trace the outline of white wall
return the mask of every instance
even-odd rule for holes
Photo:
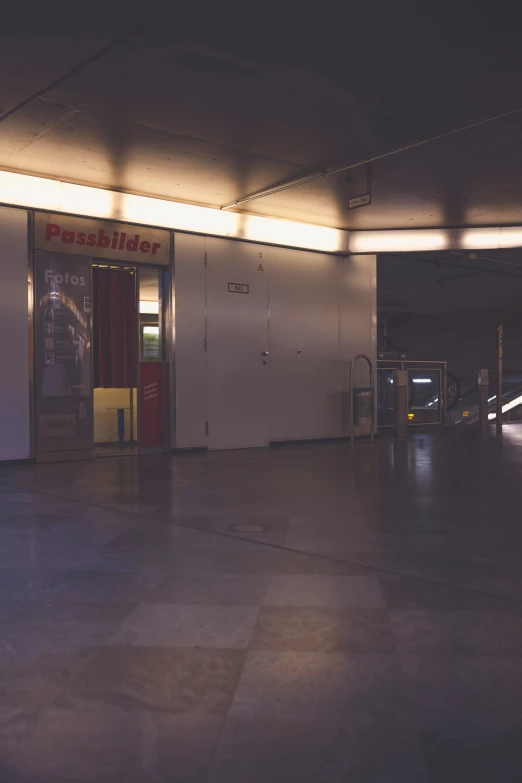
[[[269,436],[270,441],[341,436],[349,434],[349,363],[356,353],[367,353],[376,364],[376,257],[366,255],[344,257],[271,247],[268,251],[269,295],[269,328],[270,416]],[[206,445],[205,425],[207,420],[206,400],[205,305],[205,238],[197,236],[175,234],[176,425],[178,449]],[[356,385],[368,385],[367,369],[362,362],[357,366]],[[227,242],[233,253],[234,243]]]
[[[342,420],[342,435],[350,435],[350,364],[353,357],[362,352],[371,358],[375,374],[377,361],[377,312],[376,289],[376,256],[362,255],[352,255],[343,260],[340,276],[340,354],[341,386],[343,391]],[[367,363],[360,359],[355,366],[355,387],[369,387],[369,373]]]
[[[206,446],[206,356],[205,347],[206,325],[205,298],[205,253],[206,237],[176,233],[174,241],[174,274],[175,296],[174,308],[175,320],[175,396],[176,447],[181,448]]]
[[[270,441],[339,436],[341,429],[340,371],[339,364],[339,272],[343,260],[335,256],[286,249],[270,248],[269,256],[270,262]]]
[[[28,275],[28,220],[27,211],[0,207],[0,460],[21,459],[31,457],[29,372]]]
[[[376,369],[377,327],[376,302],[376,256],[361,255],[345,258],[309,252],[270,248],[270,339],[271,359],[270,439],[274,441],[307,438],[335,437],[350,434],[350,362],[359,353],[367,353]],[[369,386],[368,364],[361,360],[356,365],[355,386]]]

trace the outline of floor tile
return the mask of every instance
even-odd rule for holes
[[[118,571],[96,570],[82,570],[78,569],[47,585],[43,591],[46,599],[52,602],[114,602],[137,603],[158,586],[163,577],[161,574],[153,574],[138,570]]]
[[[453,780],[468,780],[474,783],[512,783],[520,779],[522,767],[522,726],[505,732],[496,730],[469,732],[464,729],[454,733],[444,733],[426,732],[421,735],[420,741],[429,783],[447,783]]]
[[[18,717],[30,718],[39,710],[52,704],[80,672],[88,666],[93,656],[93,651],[84,650],[74,654],[45,654],[37,656],[19,655],[9,663],[0,668],[0,726],[4,726]]]
[[[240,717],[228,719],[215,764],[209,777],[209,783],[287,783],[294,780],[303,783],[326,781],[330,783],[345,783],[350,780],[359,783],[427,783],[415,734],[398,719],[380,715],[373,716],[367,713],[338,715],[319,721],[304,722],[278,717],[256,719]]]
[[[397,650],[390,626],[387,612],[382,610],[313,608],[263,606],[260,611],[250,646],[253,650],[270,650],[316,652],[393,653]]]
[[[411,714],[420,731],[434,731],[457,732],[470,729],[486,731],[515,729],[521,722],[520,695],[522,691],[522,661],[520,657],[442,656],[424,654],[420,656],[400,656],[404,685]]]
[[[343,442],[288,444],[263,450],[162,455],[65,464],[0,466],[0,783],[116,783],[244,783],[330,781],[334,783],[448,783],[452,780],[518,781],[522,678],[522,538],[519,509],[522,503],[522,457],[507,446],[477,450],[473,432],[413,432],[407,443],[397,444],[383,435],[368,449]],[[232,531],[233,524],[262,524],[264,531]]]
[[[147,600],[154,603],[194,604],[201,605],[260,605],[267,591],[270,581],[270,576],[266,574],[228,574],[219,572],[203,574],[175,574],[147,596]]]
[[[414,578],[380,575],[379,580],[386,604],[390,609],[419,610],[427,609],[442,610],[487,610],[503,612],[508,611],[519,612],[521,607],[498,599],[503,596],[501,589],[495,590],[493,585],[488,585],[491,589],[486,588],[482,591],[472,590],[465,587],[445,584]]]
[[[3,783],[84,783],[114,783],[120,781],[127,783],[147,783],[151,781],[165,783],[204,783],[215,752],[223,720],[220,716],[205,714],[178,714],[132,709],[107,704],[103,702],[74,708],[54,707],[45,711],[31,722],[20,720],[10,725],[9,730],[0,734],[0,778]]]
[[[37,656],[47,654],[58,654],[75,653],[84,649],[106,644],[111,636],[124,620],[135,608],[135,604],[115,603],[70,603],[59,602],[51,604],[32,604],[23,612],[6,621],[0,628],[0,660],[10,661],[20,656]]]
[[[104,648],[90,658],[89,663],[68,687],[59,701],[59,706],[73,706],[103,703],[124,708],[168,712],[226,714],[232,698],[245,658],[245,652],[237,650],[200,649],[153,647]]]
[[[238,717],[283,717],[306,721],[320,722],[338,713],[400,709],[403,696],[401,672],[398,657],[390,655],[350,655],[335,653],[253,651],[248,654],[229,714]]]
[[[274,575],[264,601],[264,605],[277,606],[329,607],[350,607],[378,609],[385,608],[378,579],[373,576],[333,576],[314,574],[312,575]]]
[[[230,649],[244,649],[248,646],[258,614],[258,608],[251,606],[204,606],[142,603],[122,624],[111,640],[111,645],[195,647]]]
[[[468,655],[513,656],[522,653],[522,611],[518,614],[486,611],[399,610],[395,609],[389,612],[390,622],[399,652],[406,654],[447,655],[461,654]]]

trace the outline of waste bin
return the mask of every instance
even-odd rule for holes
[[[374,406],[373,399],[373,389],[370,387],[361,387],[357,388],[354,388],[354,422],[355,426],[371,426],[373,421]]]

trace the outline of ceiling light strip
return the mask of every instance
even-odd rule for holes
[[[89,217],[135,223],[176,230],[299,248],[330,253],[357,254],[452,250],[480,250],[522,247],[522,226],[455,229],[429,229],[346,231],[328,227],[258,216],[227,212],[217,209],[118,192],[6,171],[0,171],[0,203],[55,212],[61,212]]]
[[[452,250],[480,250],[522,247],[522,227],[518,226],[508,227],[496,227],[453,229],[420,229],[364,231],[350,231],[349,249],[351,253],[379,253],[408,252]]]
[[[61,212],[89,217],[143,224],[163,228],[325,252],[347,254],[349,232],[333,228],[271,218],[226,212],[216,209],[153,198],[122,193],[12,172],[0,171],[0,203],[55,212]]]

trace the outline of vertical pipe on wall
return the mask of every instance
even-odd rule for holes
[[[499,325],[497,329],[498,365],[497,370],[497,377],[496,426],[496,435],[500,438],[502,435],[502,407],[503,385],[503,326]]]
[[[29,444],[30,458],[34,459],[36,454],[35,435],[36,420],[35,413],[35,384],[34,379],[35,375],[34,352],[35,337],[34,326],[35,293],[34,284],[34,249],[33,245],[34,229],[34,212],[28,212],[27,217],[27,241],[28,255],[27,259],[28,267],[28,342],[29,350],[28,354],[29,370]]]
[[[167,281],[163,280],[163,290],[167,290],[168,299],[166,308],[167,316],[164,333],[166,344],[166,356],[169,367],[168,376],[169,383],[165,397],[170,402],[165,407],[168,412],[168,429],[170,442],[166,444],[169,451],[177,447],[177,435],[176,418],[177,414],[176,397],[176,355],[175,351],[176,343],[176,287],[175,264],[175,233],[170,231],[170,260]]]
[[[489,373],[487,369],[480,369],[478,375],[479,403],[479,416],[481,437],[483,441],[487,441],[489,436],[488,405],[489,377]]]
[[[449,423],[448,418],[448,367],[447,362],[444,362],[444,366],[442,384],[442,395],[438,395],[442,397],[442,426],[447,427]]]
[[[378,373],[377,370],[377,354],[378,322],[377,301],[378,297],[377,288],[378,282],[377,277],[378,263],[377,265],[378,256],[374,255],[371,263],[370,282],[370,346],[370,355],[372,364],[375,369],[373,376],[373,440],[377,432],[378,424],[378,409],[377,386]]]

